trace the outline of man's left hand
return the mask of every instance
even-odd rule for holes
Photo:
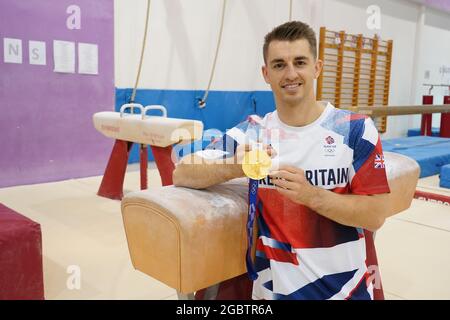
[[[292,166],[284,165],[285,166],[280,166],[278,170],[272,171],[269,175],[278,192],[285,196],[294,202],[308,206],[317,193],[317,188],[310,184],[305,177],[305,173],[304,170]]]

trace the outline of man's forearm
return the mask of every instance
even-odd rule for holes
[[[243,176],[242,167],[240,164],[230,163],[217,163],[212,161],[208,161],[194,155],[192,156],[187,156],[180,161],[173,173],[173,182],[175,186],[180,186],[198,189],[201,189],[233,179],[238,178]]]
[[[325,189],[321,189],[316,187],[314,196],[312,197],[308,207],[320,214],[332,220],[344,225],[364,228],[370,231],[374,231],[380,228],[384,222],[386,217],[390,215],[389,194],[366,195],[338,194]]]

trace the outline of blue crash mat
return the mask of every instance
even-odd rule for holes
[[[419,128],[415,128],[413,129],[409,129],[407,132],[407,136],[409,137],[416,136],[420,136],[421,134],[421,129]],[[432,130],[432,136],[440,137],[440,127],[433,127]]]
[[[450,164],[446,165],[441,167],[440,176],[440,187],[446,188],[450,188]]]
[[[416,136],[414,137],[400,138],[384,140],[382,142],[383,150],[402,154],[414,159],[417,161],[421,169],[420,179],[421,178],[429,176],[439,174],[442,166],[450,164],[450,138],[445,138],[425,136]]]

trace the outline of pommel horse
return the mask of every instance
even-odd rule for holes
[[[135,103],[121,105],[120,112],[98,112],[93,115],[93,122],[96,129],[107,137],[115,139],[115,143],[100,186],[97,195],[113,199],[123,199],[123,184],[130,150],[134,142],[140,144],[140,184],[141,190],[147,189],[147,164],[148,160],[147,145],[151,147],[163,185],[172,185],[172,172],[174,168],[174,164],[171,158],[172,146],[178,143],[186,143],[202,138],[203,126],[202,121],[173,118],[168,118],[166,108],[159,105],[151,105],[145,106]],[[162,112],[162,116],[147,116],[147,112],[151,110],[158,110]],[[131,109],[131,113],[124,113],[126,109]],[[134,114],[134,110],[139,110],[141,114]]]

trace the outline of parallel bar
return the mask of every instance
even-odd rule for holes
[[[427,86],[440,87],[450,87],[450,85],[448,84],[423,84],[423,86]]]
[[[442,113],[450,113],[450,104],[446,104],[444,105],[431,105],[423,106],[425,105],[403,106],[385,106],[381,105],[356,107],[342,108],[348,110],[359,113],[369,115],[373,117],[387,116],[406,115],[419,114]]]

